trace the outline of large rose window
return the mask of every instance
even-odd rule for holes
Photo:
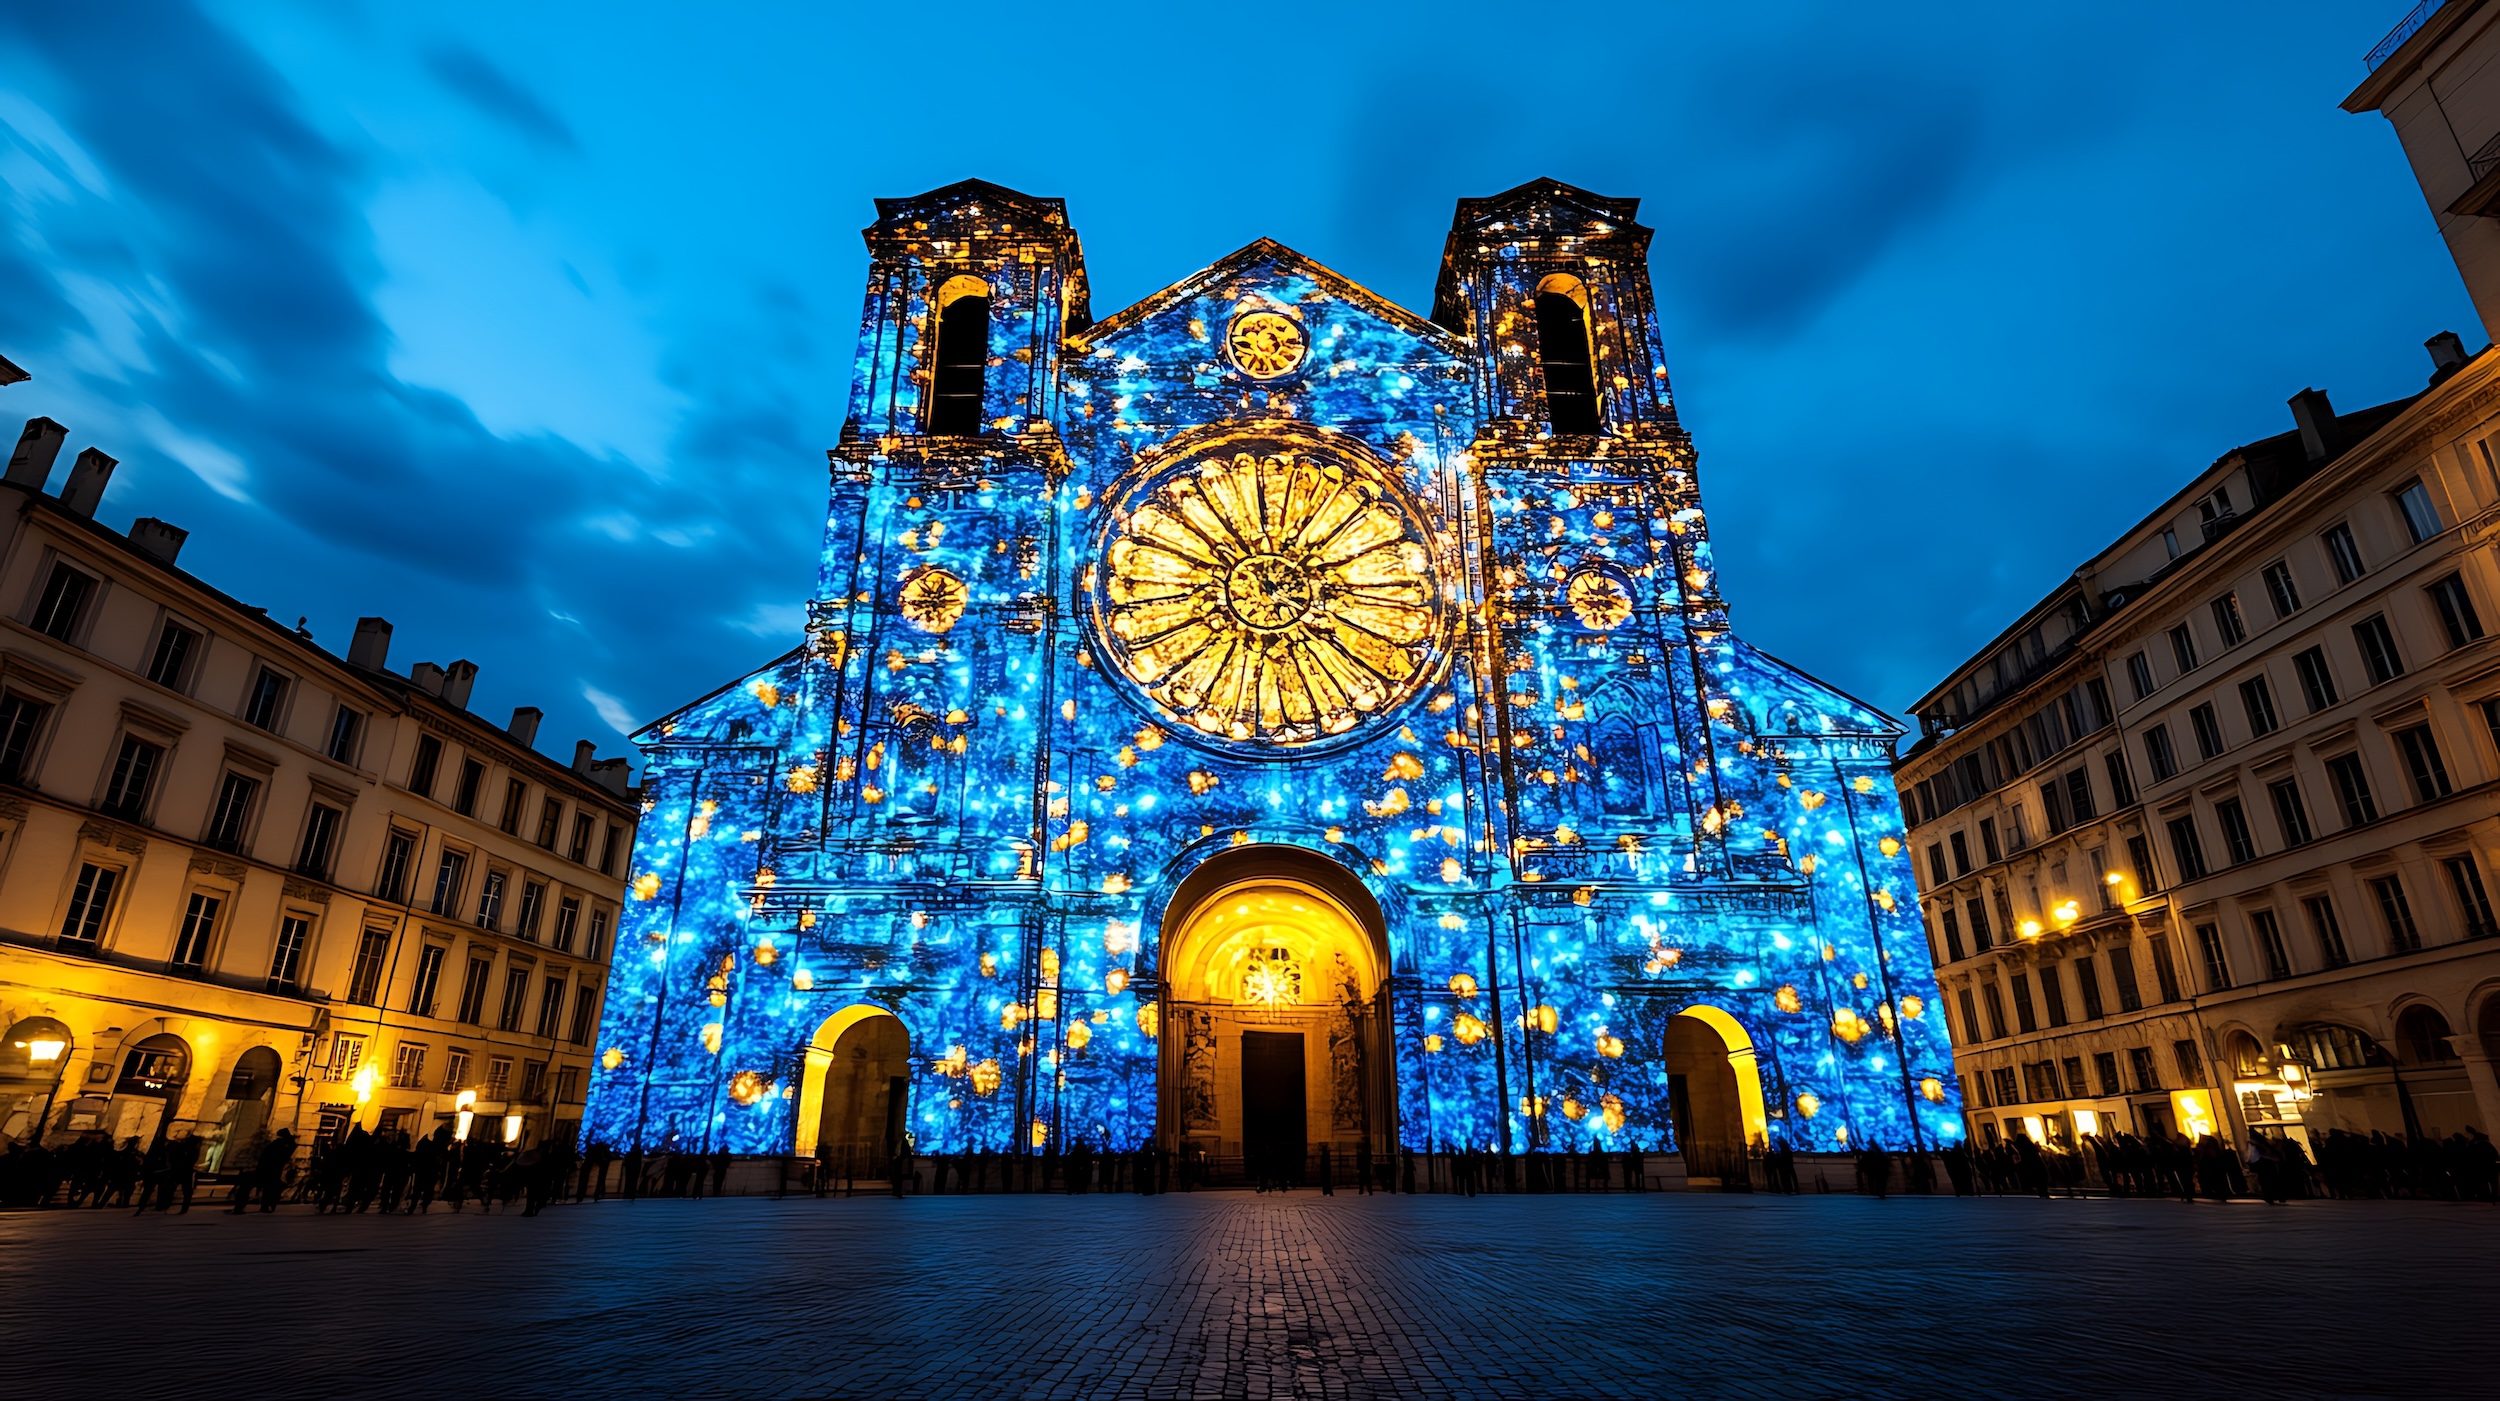
[[[1162,712],[1190,730],[1218,739],[1290,747],[1338,736],[1410,697],[1428,678],[1445,636],[1444,606],[1433,554],[1413,509],[1377,469],[1318,445],[1287,441],[1232,441],[1192,455],[1150,477],[1125,497],[1125,514],[1114,521],[1096,602],[1104,643],[1115,664]]]

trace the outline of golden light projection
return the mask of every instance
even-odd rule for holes
[[[1581,624],[1595,630],[1611,630],[1629,620],[1634,602],[1624,584],[1611,573],[1602,569],[1584,569],[1572,575],[1566,587],[1566,602]]]
[[[940,635],[952,628],[961,617],[968,599],[968,588],[962,579],[944,568],[924,566],[906,573],[902,582],[898,607],[904,619],[922,631]]]
[[[1286,748],[1337,735],[1410,697],[1425,680],[1446,629],[1435,563],[1413,511],[1378,472],[1309,443],[1260,443],[1261,452],[1217,450],[1145,484],[1109,545],[1099,621],[1115,664],[1172,718],[1207,736]]]
[[[1298,968],[1288,959],[1268,958],[1255,961],[1244,973],[1241,983],[1241,996],[1244,1001],[1264,1007],[1274,1008],[1295,1005],[1301,1001],[1301,981]]]
[[[1226,332],[1226,350],[1235,366],[1251,378],[1263,380],[1283,377],[1300,366],[1307,355],[1308,341],[1302,327],[1293,319],[1278,312],[1263,309],[1245,312],[1232,320]]]

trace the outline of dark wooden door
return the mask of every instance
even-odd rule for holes
[[[1299,1033],[1245,1032],[1242,1038],[1243,1109],[1243,1148],[1246,1164],[1254,1176],[1263,1172],[1290,1179],[1299,1178],[1306,1150],[1306,1111],[1303,1038]]]

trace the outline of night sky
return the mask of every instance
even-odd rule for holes
[[[2338,110],[2404,0],[2238,7],[2032,7],[1839,7],[1779,18],[1507,5],[1184,7],[889,5],[862,19],[822,5],[383,7],[0,5],[0,351],[37,376],[0,394],[6,421],[47,413],[90,442],[123,459],[101,517],[162,516],[193,531],[186,566],[342,652],[360,612],[395,622],[394,662],[478,660],[477,710],[544,705],[547,750],[618,735],[796,645],[823,521],[826,449],[840,429],[873,200],[976,176],[1067,202],[1086,249],[1098,319],[1264,234],[1423,311],[1454,202],[1544,175],[1643,202],[1674,385],[1699,449],[1724,588],[1746,637],[1838,686],[1898,712],[2099,546],[2231,446],[2288,428],[2285,398],[2312,383],[2354,408],[2421,387],[2431,332],[2482,337],[2389,126]]]

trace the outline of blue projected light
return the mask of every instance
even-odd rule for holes
[[[1509,1149],[1941,1146],[1959,1137],[1958,1096],[1890,772],[1894,722],[1738,640],[1719,597],[1689,440],[1675,420],[1634,204],[1543,181],[1459,206],[1429,321],[1264,240],[1102,322],[1090,320],[1081,252],[1061,205],[974,181],[880,206],[848,417],[835,450],[821,579],[801,647],[645,730],[646,800],[587,1117],[594,1138],[770,1154],[813,1150],[860,1117],[862,1030],[900,1020],[899,1117],[920,1152],[1158,1143],[1240,1153],[1246,1034],[1300,1028],[1314,1139]]]

